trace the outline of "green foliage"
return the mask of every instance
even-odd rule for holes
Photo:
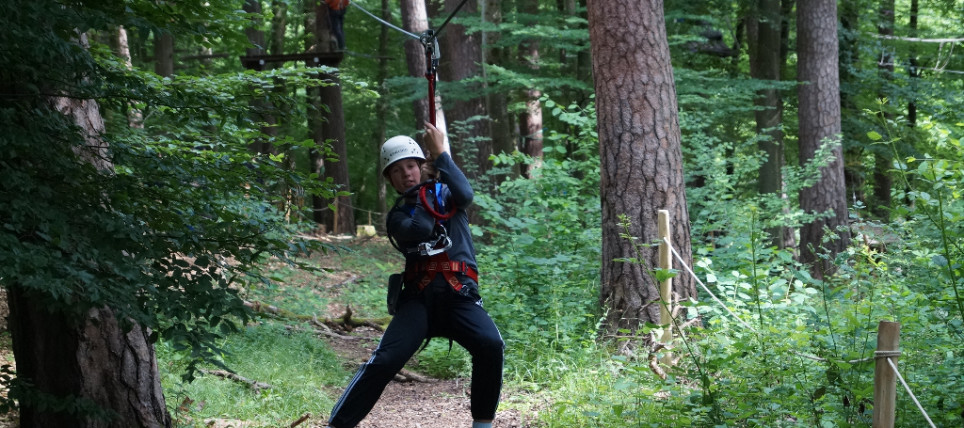
[[[174,16],[178,26],[203,20],[211,25],[197,35],[232,21],[234,10],[218,2],[209,7],[137,4],[119,13],[113,4],[66,5],[49,2],[16,2],[1,41],[0,60],[17,66],[0,70],[0,120],[3,124],[0,199],[0,262],[4,287],[17,288],[50,309],[81,318],[90,307],[111,306],[125,324],[135,322],[154,331],[152,339],[163,337],[174,349],[190,351],[190,368],[203,360],[219,359],[218,342],[250,317],[237,293],[238,286],[269,282],[261,265],[269,258],[299,266],[292,256],[320,248],[318,244],[293,238],[306,214],[288,205],[280,188],[298,188],[308,195],[333,195],[332,185],[286,169],[282,156],[251,154],[247,143],[261,137],[257,122],[250,120],[251,102],[258,99],[271,100],[279,116],[287,110],[285,100],[269,89],[272,85],[319,83],[300,72],[232,73],[200,79],[187,76],[161,80],[152,74],[129,70],[92,37],[89,50],[81,45],[76,30],[107,31],[121,24],[157,29],[150,22],[167,22]],[[50,102],[53,96],[98,102],[108,123],[101,135],[76,126]],[[143,112],[144,128],[131,128],[126,124],[129,105]],[[96,155],[105,167],[98,168],[90,162],[91,143],[104,148]],[[283,145],[313,147],[311,142],[280,140]]]
[[[547,385],[561,374],[546,364],[550,353],[567,350],[593,340],[598,319],[596,279],[599,271],[599,241],[600,237],[598,199],[599,183],[598,158],[595,154],[595,112],[593,106],[583,109],[573,105],[563,108],[547,100],[546,104],[560,120],[572,125],[573,133],[549,132],[544,158],[530,179],[511,179],[501,182],[493,194],[476,194],[475,203],[480,207],[485,226],[475,228],[474,232],[481,237],[478,247],[480,265],[485,267],[480,278],[484,298],[497,304],[487,307],[499,326],[507,343],[508,360],[526,368],[507,369],[524,377],[518,381]],[[520,154],[495,156],[496,166],[515,161],[533,162]]]

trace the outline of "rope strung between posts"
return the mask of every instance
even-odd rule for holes
[[[885,359],[892,369],[903,386],[910,396],[912,400],[925,418],[930,426],[931,428],[936,428],[930,417],[908,385],[899,371],[896,365],[891,358],[900,356],[900,351],[875,351],[875,358],[880,359]]]
[[[734,318],[750,331],[757,334],[757,330],[743,320],[728,308],[699,278],[683,259],[670,242],[668,237],[664,237],[663,241],[667,244],[668,247],[679,262],[685,269],[710,296]],[[801,357],[820,362],[827,362],[828,359],[808,354],[795,350],[790,349],[790,352]],[[845,361],[850,364],[855,364],[872,360],[868,358],[856,359]]]
[[[663,237],[664,241],[680,263],[686,270],[708,294],[734,318],[750,331],[757,333],[757,331],[733,312],[718,298],[715,295],[700,279],[686,263],[670,242],[668,237]]]

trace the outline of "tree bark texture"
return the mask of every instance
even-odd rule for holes
[[[171,427],[171,419],[166,409],[153,347],[148,341],[148,333],[135,324],[129,332],[123,330],[109,308],[91,309],[81,320],[62,313],[51,313],[41,299],[16,287],[10,289],[11,327],[17,364],[17,376],[31,383],[38,392],[57,397],[74,397],[112,412],[111,420],[39,409],[22,402],[20,410],[20,427],[79,427],[92,428]]]
[[[388,59],[389,45],[389,27],[381,24],[379,36],[378,50],[377,89],[380,95],[376,102],[376,117],[383,118],[388,117],[389,101],[386,83],[389,73],[389,63]],[[383,229],[386,222],[388,209],[387,204],[387,190],[385,177],[381,172],[381,167],[375,167],[377,198],[377,209],[383,220],[375,222],[379,230]],[[384,120],[379,120],[375,127],[373,153],[380,153],[380,147],[387,138],[386,124]],[[391,14],[391,5],[389,0],[381,0],[381,10],[380,15],[382,19],[389,21]]]
[[[84,313],[52,311],[42,294],[13,284],[9,288],[10,328],[17,367],[17,377],[31,384],[33,397],[67,400],[91,409],[97,408],[111,415],[109,419],[84,414],[54,411],[49,405],[38,405],[37,401],[29,399],[20,400],[20,427],[80,427],[85,428],[170,427],[171,419],[167,412],[154,351],[143,328],[134,323],[128,332],[121,328],[112,311],[107,308],[93,308]],[[84,134],[85,145],[75,150],[78,158],[108,173],[113,167],[107,151],[107,144],[101,137],[105,128],[98,104],[91,100],[71,98],[52,98],[51,105],[74,122]],[[86,39],[81,36],[81,44],[86,46]]]
[[[446,115],[448,123],[463,122],[459,128],[449,127],[459,145],[452,150],[453,158],[468,177],[476,183],[490,169],[492,148],[489,122],[484,119],[465,122],[472,118],[485,118],[487,114],[485,107],[485,98],[478,83],[473,83],[468,88],[468,93],[481,94],[472,98],[448,97]],[[456,16],[448,23],[439,39],[442,54],[440,60],[441,75],[445,77],[445,82],[457,82],[480,76],[482,58],[481,33],[467,34],[464,26],[459,23],[458,16],[477,16],[479,12],[476,1],[467,1]],[[442,13],[447,17],[455,10],[461,0],[445,0]],[[442,83],[439,89],[443,91],[450,86]]]
[[[402,28],[411,33],[418,35],[429,29],[425,0],[401,0],[401,12],[403,24]],[[404,43],[407,66],[410,76],[424,78],[427,68],[425,50],[419,41],[409,38]],[[429,122],[429,101],[427,97],[416,99],[413,104],[415,119],[415,129],[422,129],[425,123]],[[442,107],[440,94],[436,90],[436,125],[440,130],[447,131],[444,111]]]
[[[659,323],[658,285],[649,270],[658,266],[656,247],[642,247],[639,256],[645,264],[617,262],[616,258],[637,258],[637,253],[632,241],[622,238],[619,215],[626,215],[631,222],[629,233],[643,243],[657,241],[657,210],[668,209],[671,216],[671,242],[687,263],[691,265],[690,230],[685,194],[675,87],[661,1],[599,0],[589,2],[588,13],[596,91],[601,165],[602,261],[600,305],[607,308],[607,330],[614,332],[621,328],[635,329],[647,321]],[[684,299],[696,296],[695,284],[691,276],[681,275],[673,280],[675,298]]]
[[[821,176],[815,185],[801,190],[800,195],[801,208],[807,213],[822,213],[830,211],[830,217],[821,218],[801,227],[801,260],[811,266],[811,273],[817,278],[821,278],[833,268],[831,263],[820,258],[818,254],[826,252],[833,261],[833,256],[845,249],[850,239],[842,149],[838,141],[841,128],[838,64],[837,12],[835,0],[800,0],[797,7],[798,79],[801,83],[798,90],[799,104],[799,147],[801,163],[810,162],[819,148],[828,141],[835,146],[832,151],[833,160],[821,170]],[[824,244],[825,228],[839,236]]]

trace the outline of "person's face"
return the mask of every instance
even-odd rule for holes
[[[421,178],[421,169],[417,160],[413,158],[408,158],[397,161],[389,166],[388,171],[389,179],[394,189],[400,193],[418,184]]]

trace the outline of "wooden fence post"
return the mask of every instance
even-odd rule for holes
[[[660,324],[669,324],[663,330],[660,341],[665,344],[670,344],[673,339],[671,316],[672,316],[672,279],[670,278],[660,282],[660,297],[663,303],[660,307]],[[672,255],[669,246],[666,241],[670,236],[670,223],[668,210],[658,210],[658,234],[660,241],[658,249],[659,269],[672,269]],[[665,356],[662,360],[665,364],[670,364],[673,356],[667,352]]]
[[[872,428],[894,428],[895,422],[896,380],[896,373],[884,359],[891,358],[896,368],[899,351],[899,342],[900,324],[896,322],[880,321],[878,326],[877,349],[875,356],[874,401]]]

